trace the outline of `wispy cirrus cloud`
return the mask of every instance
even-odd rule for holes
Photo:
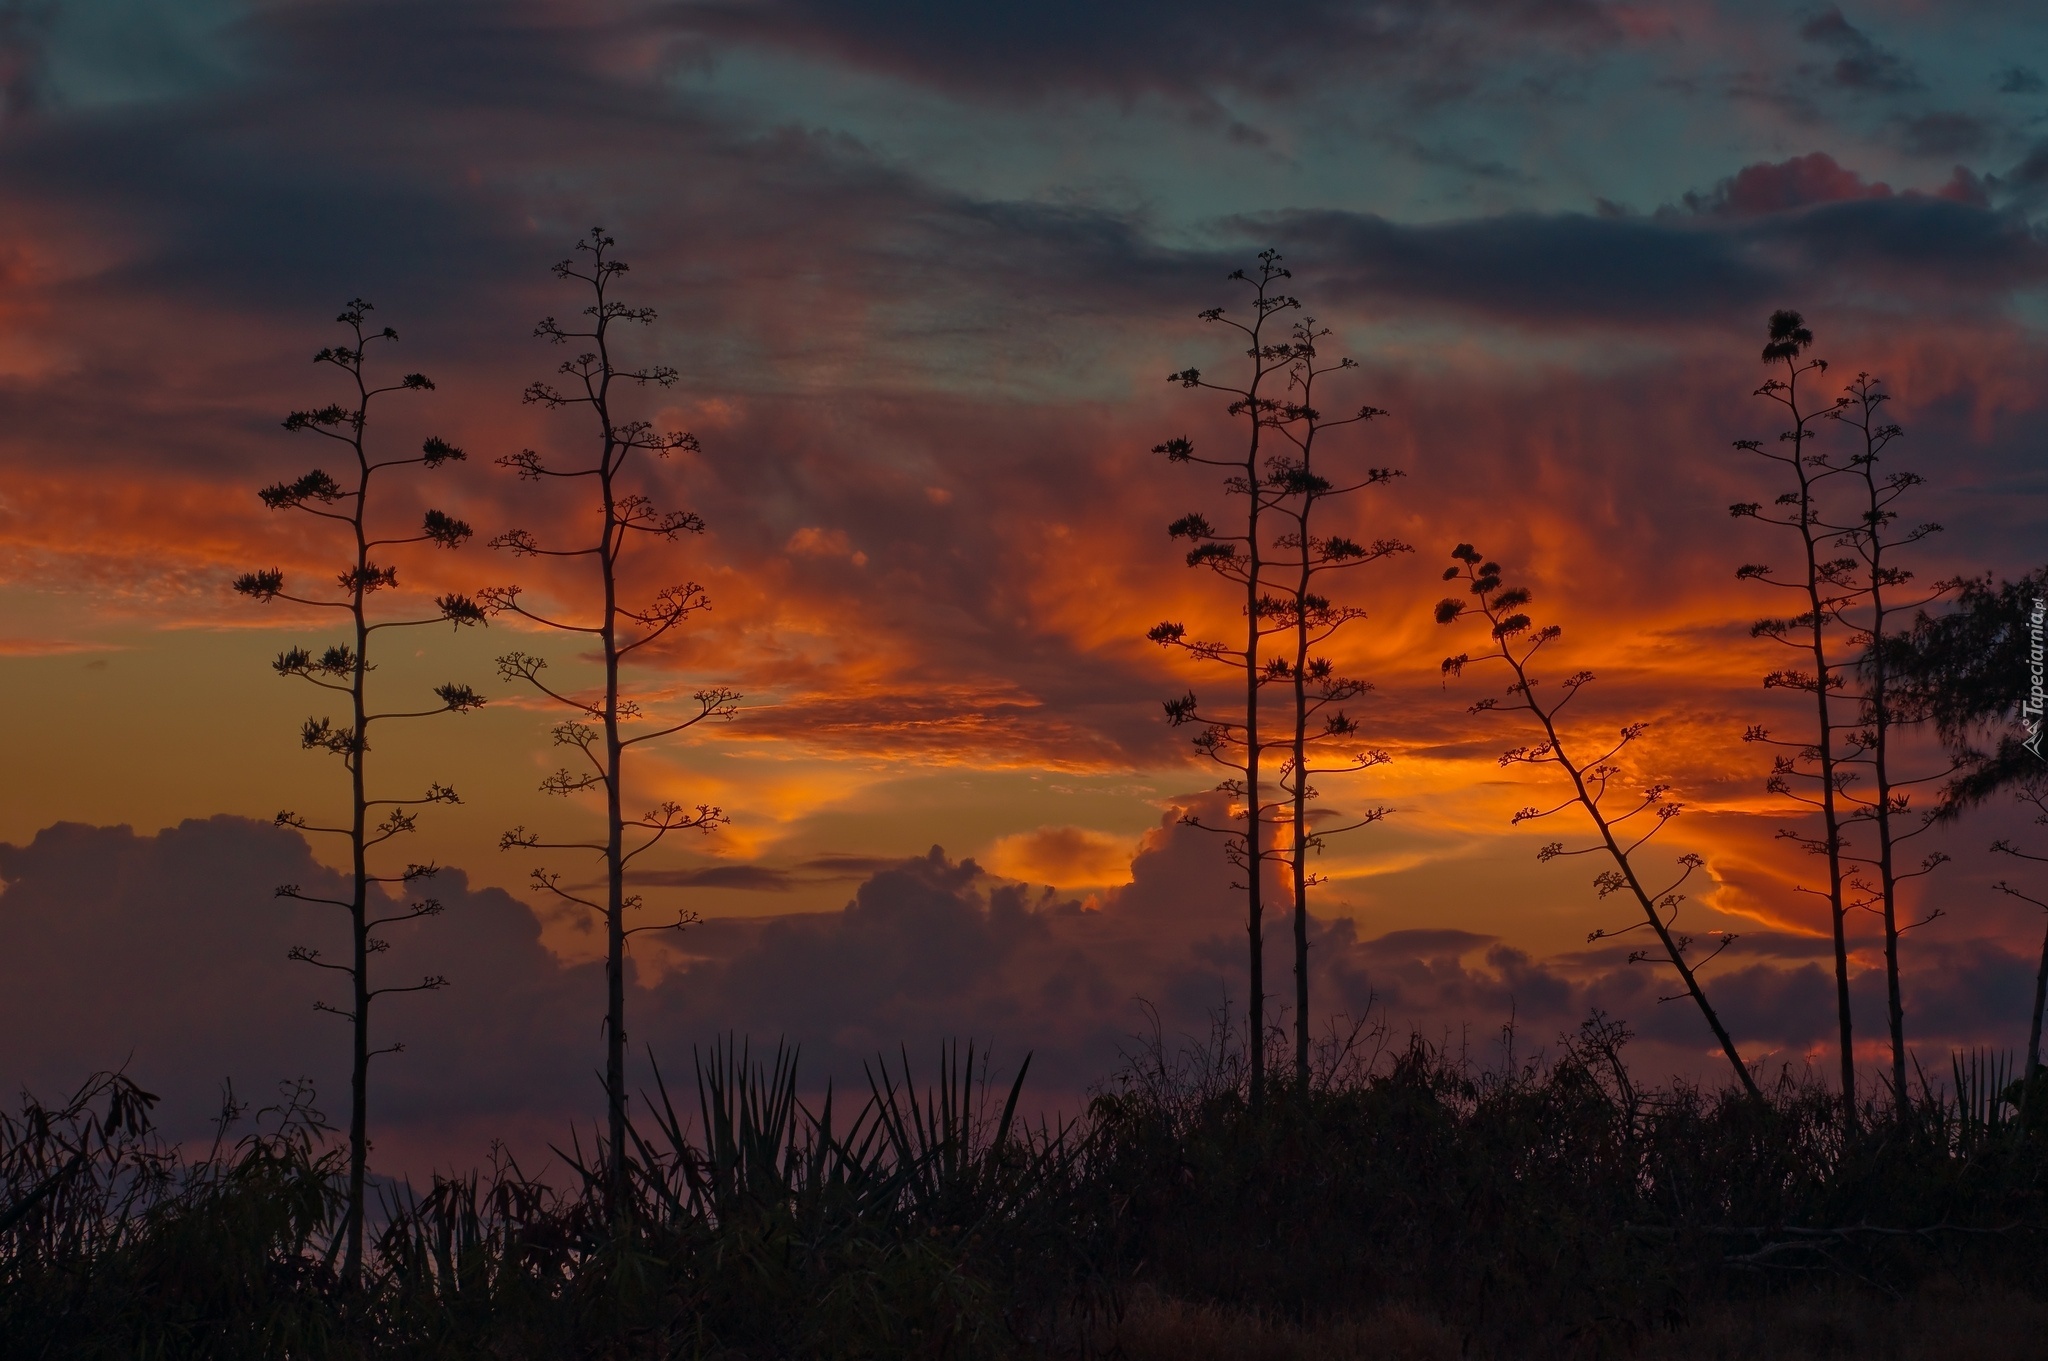
[[[10,636],[0,635],[0,656],[13,657],[44,657],[102,653],[122,650],[122,645],[56,637]]]

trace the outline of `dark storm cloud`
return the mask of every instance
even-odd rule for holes
[[[1758,239],[1795,246],[1816,274],[1850,294],[1863,291],[1865,279],[1872,291],[1947,291],[1957,303],[1998,301],[2012,289],[2038,284],[2048,276],[2048,249],[2024,219],[1951,198],[1903,195],[1893,199],[1830,204],[1758,230]]]
[[[270,7],[241,26],[248,69],[199,96],[28,124],[0,143],[0,182],[13,199],[76,232],[119,240],[118,263],[93,273],[90,286],[101,295],[169,296],[212,311],[328,307],[336,290],[370,288],[475,324],[509,322],[523,335],[528,285],[595,216],[615,228],[638,263],[669,260],[673,284],[700,289],[710,310],[742,303],[749,323],[776,309],[745,289],[781,272],[768,264],[802,252],[843,297],[900,281],[912,269],[934,289],[981,300],[1067,276],[1085,281],[1071,293],[1113,307],[1174,272],[1178,262],[1117,214],[960,197],[887,166],[850,138],[736,124],[721,105],[675,97],[644,58],[644,25],[564,21],[554,6],[352,4]],[[649,189],[652,165],[690,167],[682,183]]]
[[[1985,121],[1972,115],[1953,111],[1934,111],[1905,121],[1902,129],[1904,146],[1914,154],[1937,157],[1966,156],[1979,154],[1990,144],[1991,128]]]
[[[1991,183],[2001,195],[2010,197],[2014,203],[2028,210],[2038,210],[2043,203],[2048,201],[2048,140],[2034,144],[2022,159],[2003,175],[1991,177]]]
[[[1830,83],[1848,90],[1878,93],[1894,93],[1918,88],[1921,82],[1910,64],[1897,54],[1882,47],[1847,20],[1839,6],[1832,6],[1804,22],[1798,32],[1805,41],[1831,50],[1838,55],[1824,77]]]
[[[1946,305],[2000,306],[2010,290],[2048,279],[2048,250],[2023,219],[1986,207],[1975,181],[1960,178],[1938,194],[1893,194],[1816,155],[1780,165],[1749,167],[1708,195],[1688,195],[1690,210],[1643,217],[1609,214],[1509,215],[1425,225],[1398,224],[1372,215],[1324,211],[1274,215],[1238,224],[1247,236],[1266,235],[1311,260],[1332,289],[1423,315],[1441,304],[1521,324],[1713,324],[1766,307],[1791,292],[1854,304],[1883,294],[1939,291]]]
[[[524,332],[526,280],[561,251],[554,228],[536,228],[534,208],[580,217],[609,202],[637,261],[672,261],[656,284],[689,292],[693,334],[709,337],[703,361],[743,366],[769,346],[814,348],[833,333],[830,308],[792,317],[767,259],[806,258],[867,325],[860,349],[899,343],[931,362],[939,299],[963,370],[985,367],[985,350],[1021,346],[1042,314],[1166,313],[1205,302],[1205,282],[1269,239],[1330,270],[1345,289],[1424,312],[1447,306],[1530,324],[1712,319],[1777,301],[1788,286],[1838,272],[1834,245],[1967,291],[2007,287],[2036,270],[2032,239],[1991,216],[1891,202],[1801,221],[1712,226],[1670,217],[1522,213],[1415,225],[1352,212],[1305,212],[1241,219],[1219,228],[1217,250],[1168,249],[1117,212],[972,198],[939,190],[840,138],[745,132],[620,67],[618,52],[653,21],[568,25],[530,6],[279,6],[248,25],[263,74],[190,106],[65,121],[0,146],[0,180],[15,194],[125,235],[124,261],[91,282],[98,292],[142,291],[265,310],[330,306],[337,289],[386,289],[437,315]],[[1040,11],[792,0],[777,5],[670,9],[669,21],[764,25],[907,47],[951,71],[1097,52],[1103,62],[1136,60],[1119,43],[1084,40],[1099,27],[1186,35],[1237,30],[1142,7],[1084,6],[1047,20]],[[1839,198],[1791,162],[1774,199],[1754,184],[1769,167],[1749,167],[1711,196],[1714,214],[1767,217]],[[1573,4],[1469,4],[1457,13],[1512,29],[1591,31],[1601,11]],[[1309,4],[1298,18],[1310,46],[1393,21],[1359,7]],[[650,155],[691,167],[674,211],[621,187]],[[1813,40],[1853,47],[1868,40],[1833,11],[1807,24]],[[1968,135],[1958,116],[1931,114],[1910,135],[1949,145]],[[876,333],[866,297],[896,296],[900,334]],[[1209,70],[1199,52],[1159,58],[1161,69]],[[564,177],[583,187],[533,196],[533,186]]]
[[[202,301],[207,309],[331,306],[337,280],[377,280],[423,305],[447,305],[526,265],[532,248],[497,203],[415,178],[400,162],[371,167],[359,149],[337,146],[318,133],[303,141],[275,124],[269,134],[227,130],[210,119],[175,113],[164,117],[63,123],[17,138],[0,151],[0,175],[16,194],[56,208],[82,227],[120,233],[130,224],[148,223],[147,236],[132,241],[130,257],[94,278],[97,290]]]
[[[1138,0],[1118,5],[1069,0],[961,5],[938,0],[763,0],[759,3],[687,3],[668,10],[677,26],[722,37],[818,52],[978,98],[1027,96],[1065,88],[1122,96],[1145,91],[1197,97],[1210,90],[1233,89],[1283,97],[1337,71],[1389,71],[1431,52],[1439,63],[1453,62],[1470,50],[1539,36],[1574,47],[1611,42],[1619,33],[1604,7],[1593,0],[1400,0],[1388,5],[1349,0],[1291,0],[1262,8],[1251,22],[1244,8],[1218,0]]]
[[[121,264],[94,277],[97,287],[204,299],[209,308],[328,305],[337,279],[403,289],[422,304],[444,306],[490,296],[489,285],[532,266],[529,164],[566,151],[581,136],[605,137],[630,125],[658,136],[679,127],[702,134],[701,123],[665,112],[644,82],[617,81],[607,69],[607,30],[561,22],[541,5],[463,3],[422,6],[357,0],[353,3],[265,5],[229,27],[239,59],[196,91],[36,121],[0,144],[0,179],[14,198],[67,216],[69,225],[122,238]],[[579,171],[601,175],[616,154],[586,143]]]
[[[2048,279],[2048,248],[2022,217],[1990,207],[1985,183],[1963,171],[1937,191],[1894,193],[1817,153],[1788,162],[1748,166],[1707,193],[1686,195],[1686,210],[1637,216],[1615,213],[1498,216],[1422,225],[1394,223],[1372,215],[1329,212],[1274,215],[1237,224],[1248,238],[1268,234],[1315,264],[1332,285],[1424,313],[1441,303],[1535,326],[1553,319],[1595,324],[1710,323],[1734,312],[1745,313],[1791,292],[1853,304],[1881,293],[1938,292],[1948,306],[2000,306],[2012,290]],[[2025,165],[2011,179],[2027,183]]]
[[[282,5],[244,25],[255,73],[205,99],[30,128],[0,146],[0,181],[17,200],[124,238],[120,262],[89,281],[99,295],[160,293],[214,309],[328,308],[339,291],[369,290],[471,327],[523,334],[534,277],[598,204],[665,290],[687,293],[702,364],[741,369],[770,352],[814,351],[831,340],[839,300],[866,325],[859,351],[950,355],[965,373],[1017,354],[1044,315],[1164,314],[1206,302],[1206,281],[1270,239],[1341,278],[1345,289],[1424,314],[1445,306],[1532,325],[1710,319],[1854,284],[1839,267],[1845,253],[1978,296],[2036,277],[2038,248],[2024,230],[1991,215],[1901,201],[1787,218],[1851,196],[1902,198],[1819,155],[1747,169],[1687,203],[1703,215],[1772,221],[1706,223],[1665,216],[1514,213],[1425,224],[1314,210],[1221,223],[1213,250],[1165,248],[1137,220],[1109,211],[972,198],[938,189],[843,138],[744,130],[667,91],[650,72],[663,58],[619,55],[665,25],[848,45],[985,86],[1000,68],[1028,80],[1095,77],[1130,62],[1200,78],[1220,69],[1239,29],[1174,5],[964,8],[903,0],[779,0],[752,6],[683,6],[579,25],[537,5]],[[1312,3],[1273,31],[1316,51],[1382,43],[1385,26],[1427,27],[1426,12]],[[1454,13],[1505,32],[1593,33],[1606,23],[1598,6],[1564,3],[1466,4]],[[1930,154],[1960,152],[1983,132],[1966,114],[1926,113],[1904,135]],[[1808,39],[1863,58],[1880,50],[1835,9],[1805,24]],[[801,256],[832,287],[796,312],[771,261]],[[674,206],[647,201],[642,171],[648,158],[690,167]],[[963,343],[934,347],[937,324]],[[865,299],[896,299],[879,317]]]
[[[1648,219],[1577,215],[1516,214],[1427,225],[1400,224],[1372,215],[1325,211],[1274,216],[1243,224],[1248,235],[1262,231],[1285,244],[1294,258],[1316,260],[1318,275],[1339,293],[1388,300],[1406,310],[1425,312],[1436,304],[1532,322],[1540,318],[1625,324],[1716,314],[1730,305],[1750,311],[1769,284],[1762,269],[1744,258],[1738,241],[1726,235]]]

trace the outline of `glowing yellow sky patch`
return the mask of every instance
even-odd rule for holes
[[[992,872],[1010,878],[1067,889],[1111,886],[1127,882],[1135,849],[1132,840],[1074,826],[1043,826],[998,839],[985,854],[984,863]]]

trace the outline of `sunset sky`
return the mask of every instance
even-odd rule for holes
[[[371,436],[395,454],[436,433],[470,452],[393,496],[394,528],[437,505],[478,528],[461,551],[406,550],[399,579],[416,597],[514,582],[561,603],[573,590],[483,541],[570,515],[492,462],[523,447],[574,454],[582,426],[519,401],[559,359],[532,326],[583,304],[548,268],[600,222],[632,265],[626,296],[661,315],[627,350],[681,374],[630,412],[702,442],[645,483],[709,531],[639,558],[640,586],[701,581],[715,605],[634,679],[656,708],[713,684],[745,695],[735,720],[660,749],[631,802],[717,803],[731,824],[648,863],[648,913],[712,919],[679,939],[640,938],[637,1043],[675,1054],[723,1029],[802,1039],[829,1066],[954,1032],[1041,1054],[1052,1090],[1082,1092],[1153,1003],[1186,1030],[1242,986],[1242,938],[1218,846],[1173,824],[1214,784],[1159,701],[1228,682],[1145,641],[1161,618],[1216,633],[1239,616],[1222,584],[1182,566],[1167,521],[1227,509],[1216,478],[1148,452],[1169,435],[1227,448],[1219,404],[1163,381],[1183,366],[1229,372],[1233,347],[1196,313],[1245,301],[1225,275],[1278,248],[1297,296],[1359,365],[1342,401],[1386,408],[1337,458],[1407,474],[1355,500],[1351,533],[1415,546],[1341,588],[1369,613],[1339,652],[1379,688],[1354,711],[1391,764],[1327,789],[1332,807],[1395,810],[1325,854],[1317,957],[1329,1010],[1490,1036],[1511,1011],[1538,1045],[1599,1004],[1628,1016],[1668,1068],[1708,1072],[1710,1039],[1647,972],[1585,942],[1614,918],[1579,861],[1535,862],[1554,830],[1507,825],[1544,794],[1495,759],[1523,730],[1465,710],[1499,682],[1437,667],[1470,641],[1430,620],[1450,546],[1469,539],[1533,588],[1571,669],[1594,669],[1586,732],[1649,719],[1638,774],[1674,786],[1689,809],[1664,836],[1709,861],[1689,923],[1747,937],[1712,969],[1747,1046],[1796,1065],[1830,1042],[1823,922],[1745,726],[1788,720],[1759,678],[1780,661],[1747,627],[1775,605],[1733,569],[1789,557],[1775,531],[1727,514],[1780,488],[1730,442],[1778,433],[1757,356],[1772,308],[1800,308],[1838,376],[1882,375],[1907,433],[1891,460],[1929,478],[1910,516],[1942,523],[1916,570],[2016,576],[2048,560],[2048,12],[1992,0],[1816,6],[1544,0],[946,5],[917,0],[551,3],[72,0],[0,10],[0,881],[0,1085],[53,1089],[120,1062],[204,1107],[218,1081],[333,1073],[343,1038],[283,949],[328,927],[280,915],[270,885],[314,873],[272,814],[339,807],[338,769],[296,743],[318,697],[269,671],[283,647],[332,640],[320,618],[234,596],[236,573],[271,566],[308,581],[340,568],[339,544],[258,503],[256,489],[332,459],[281,417],[344,396],[311,358],[352,296],[400,333],[386,372],[426,371],[438,390],[393,400]],[[533,857],[495,847],[513,823],[572,828],[595,815],[541,795],[551,717],[497,678],[492,658],[518,648],[588,677],[573,648],[500,619],[484,630],[414,630],[377,675],[394,699],[462,680],[491,702],[377,754],[400,789],[440,778],[462,793],[395,856],[450,864],[450,914],[399,942],[390,967],[446,971],[455,986],[385,1013],[414,1050],[379,1067],[405,1147],[474,1161],[498,1128],[552,1128],[595,1109],[601,939],[525,891]],[[2029,829],[1995,809],[1945,836],[1955,861],[1918,892],[1948,915],[1908,938],[1914,1044],[2020,1044],[2041,924],[1990,891],[1989,840]]]

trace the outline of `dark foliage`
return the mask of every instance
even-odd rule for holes
[[[1683,1325],[1721,1300],[1757,1298],[1814,1277],[1844,1278],[1893,1293],[1943,1270],[2024,1283],[2046,1247],[2040,1136],[2024,1137],[2010,1116],[2020,1091],[1983,1055],[1959,1060],[1945,1084],[1920,1096],[1915,1120],[1844,1138],[1838,1097],[1817,1081],[1785,1074],[1757,1102],[1736,1089],[1638,1088],[1621,1055],[1628,1032],[1597,1014],[1564,1042],[1561,1056],[1483,1069],[1415,1039],[1385,1062],[1315,1085],[1307,1102],[1275,1102],[1267,1119],[1251,1122],[1233,1089],[1182,1080],[1146,1083],[1097,1101],[1093,1177],[1123,1204],[1127,1253],[1165,1294],[1297,1321],[1352,1315],[1394,1302],[1452,1322],[1479,1355],[1569,1354],[1595,1336],[1619,1342]],[[1219,1243],[1250,1244],[1252,1251],[1224,1256]]]
[[[1918,615],[1911,629],[1894,639],[1886,660],[1898,678],[1905,703],[1933,722],[1946,745],[1975,757],[1949,787],[1940,813],[1946,818],[2040,772],[2043,756],[2025,745],[2031,669],[2029,619],[2037,601],[2048,595],[2048,567],[2042,567],[2015,581],[1980,578],[1965,581],[1949,610]]]
[[[633,1129],[628,1215],[608,1205],[613,1170],[572,1143],[567,1186],[542,1182],[502,1155],[486,1175],[437,1180],[425,1194],[391,1194],[359,1288],[347,1289],[331,1263],[342,1217],[345,1159],[299,1091],[236,1143],[224,1135],[244,1114],[230,1105],[213,1149],[189,1162],[153,1136],[126,1080],[103,1077],[60,1108],[30,1102],[0,1125],[0,1357],[785,1356],[864,1358],[1005,1356],[1027,1348],[1112,1272],[1087,1254],[1103,1241],[1080,1178],[1089,1140],[1070,1129],[1027,1129],[1015,1115],[1023,1074],[1003,1094],[989,1087],[986,1056],[951,1048],[922,1092],[908,1067],[875,1066],[868,1100],[842,1125],[829,1095],[815,1114],[796,1096],[796,1054],[780,1050],[764,1065],[730,1044],[699,1058],[695,1107],[686,1118],[663,1090],[651,1101],[653,1129]]]
[[[2027,622],[2035,601],[2048,594],[2048,565],[2014,581],[1993,582],[1989,576],[1964,581],[1951,607],[1942,613],[1921,613],[1911,630],[1900,637],[1890,658],[1906,698],[1935,722],[1944,739],[1960,743],[1978,735],[1980,727],[2015,718],[2027,696],[2029,636]]]
[[[1326,1050],[1305,1100],[1275,1101],[1251,1116],[1241,1045],[1139,1054],[1077,1126],[1028,1128],[1015,1115],[1023,1080],[992,1088],[985,1055],[950,1050],[930,1086],[915,1088],[907,1059],[871,1070],[869,1093],[849,1122],[799,1099],[794,1053],[759,1062],[729,1044],[700,1058],[687,1116],[660,1090],[632,1141],[633,1213],[622,1221],[605,1204],[610,1169],[570,1148],[568,1185],[543,1183],[502,1155],[489,1172],[391,1196],[360,1289],[343,1289],[330,1263],[345,1171],[301,1091],[264,1113],[238,1142],[226,1133],[244,1114],[230,1103],[211,1151],[184,1159],[147,1131],[148,1094],[104,1077],[64,1105],[0,1119],[0,1357],[989,1357],[1105,1354],[1126,1339],[1130,1300],[1169,1297],[1282,1326],[1316,1326],[1392,1306],[1451,1328],[1474,1357],[1621,1353],[1735,1305],[1813,1288],[1894,1296],[1941,1277],[2038,1294],[2048,1245],[2041,1130],[2018,1127],[2009,1064],[1973,1054],[1921,1089],[1910,1121],[1872,1120],[1845,1136],[1836,1098],[1820,1084],[1783,1074],[1760,1102],[1733,1091],[1638,1087],[1622,1057],[1627,1031],[1595,1015],[1550,1058],[1504,1060],[1488,1069],[1419,1041],[1366,1054],[1353,1044]]]

